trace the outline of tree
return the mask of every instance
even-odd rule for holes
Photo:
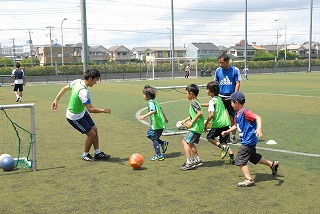
[[[37,65],[38,67],[40,62],[38,58],[27,58],[20,61],[22,62],[20,64],[24,66],[34,66]]]
[[[268,51],[262,50],[258,50],[257,52],[256,50],[252,59],[254,61],[260,61],[273,60],[275,59],[275,55],[267,52]]]
[[[7,66],[13,66],[13,60],[5,58],[0,58],[0,67]]]

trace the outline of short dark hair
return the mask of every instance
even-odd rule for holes
[[[145,85],[143,91],[142,89],[143,94],[147,96],[147,98],[152,99],[154,99],[156,96],[156,89],[152,87],[149,85]]]
[[[87,70],[84,75],[84,79],[87,80],[91,77],[93,79],[95,78],[100,79],[101,75],[100,71],[98,69],[94,68],[91,68]]]
[[[191,92],[196,96],[198,96],[199,92],[199,89],[197,85],[195,84],[189,84],[186,88],[186,90],[190,93]]]
[[[230,59],[228,55],[226,54],[222,54],[218,56],[218,60],[223,58],[225,62],[226,61],[229,61]]]
[[[20,63],[16,63],[15,67],[16,65],[16,68],[20,68]]]
[[[216,96],[218,96],[220,92],[219,83],[216,81],[212,81],[208,83],[206,87],[208,90]]]

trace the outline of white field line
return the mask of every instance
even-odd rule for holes
[[[255,147],[258,149],[264,150],[277,152],[291,154],[306,156],[313,157],[320,157],[320,154],[316,154],[300,152],[296,152],[287,150],[282,150],[269,148],[263,147]],[[320,98],[320,97],[315,96],[311,96],[293,95],[273,94],[270,94],[266,92],[267,93],[245,93],[248,94],[261,94],[279,96],[293,96],[298,97],[315,98]],[[147,107],[146,107],[137,111],[135,115],[138,121],[139,121],[143,124],[149,126],[149,123],[143,120],[142,121],[139,119],[141,112],[147,109]],[[181,99],[179,100],[168,101],[164,102],[163,102],[159,104],[163,104],[181,101],[187,99]],[[205,140],[206,142],[206,138],[201,137],[200,139]],[[306,91],[316,91],[314,90],[303,90]],[[240,146],[242,144],[232,144]],[[287,92],[292,92],[290,91],[286,91]],[[316,89],[316,90],[320,90],[320,89]],[[282,91],[282,92],[286,92],[284,91]]]

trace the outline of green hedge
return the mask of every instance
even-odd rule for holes
[[[109,73],[133,73],[146,72],[147,70],[152,71],[152,67],[150,65],[143,63],[130,63],[126,64],[112,63],[92,65],[89,66],[95,67],[100,70],[102,74]],[[248,68],[271,68],[278,67],[282,68],[289,67],[308,67],[309,63],[308,58],[303,60],[280,60],[276,63],[274,60],[264,61],[248,61]],[[55,66],[30,66],[26,64],[21,66],[25,72],[27,76],[33,76],[56,75],[56,70]],[[63,75],[76,75],[83,74],[83,65],[59,65],[58,68],[58,74]],[[155,72],[167,72],[171,71],[171,64],[168,62],[155,63]],[[203,67],[206,71],[208,69],[215,70],[218,66],[218,62],[201,62],[197,64],[200,71]],[[0,75],[10,75],[13,69],[14,69],[13,65],[0,64]],[[180,64],[175,64],[175,70],[178,71],[184,71],[184,70],[188,63],[186,62]],[[244,61],[236,61],[231,63],[240,69],[244,68]],[[311,59],[311,66],[320,66],[320,59]],[[193,63],[191,67],[196,67]]]

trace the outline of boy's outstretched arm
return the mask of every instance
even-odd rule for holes
[[[257,125],[255,132],[256,136],[260,138],[263,136],[262,129],[262,118],[259,116],[257,114],[255,118]]]

